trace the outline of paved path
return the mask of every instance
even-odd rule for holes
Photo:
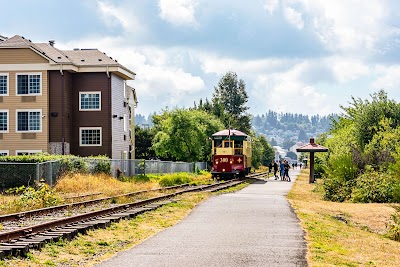
[[[304,240],[304,234],[295,215],[285,197],[293,183],[277,181],[271,178],[267,182],[259,181],[237,192],[213,197],[196,207],[189,216],[175,226],[171,227],[129,250],[118,254],[113,258],[98,265],[102,267],[130,266],[163,267],[169,266],[173,267],[182,266],[186,267],[199,266],[203,267],[218,266],[230,267],[243,266],[277,266],[281,267],[300,266],[308,266],[305,259],[306,249],[306,244]],[[290,174],[293,182],[299,171],[291,169]]]

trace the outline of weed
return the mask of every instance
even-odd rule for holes
[[[388,224],[387,229],[388,227],[387,231],[386,236],[391,239],[395,241],[400,241],[400,206],[393,206],[394,210],[395,208],[395,214],[394,212],[391,216],[391,222]]]

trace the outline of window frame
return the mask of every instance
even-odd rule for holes
[[[15,154],[17,157],[19,153],[26,153],[26,155],[30,155],[44,152],[41,150],[17,150],[16,149]]]
[[[7,77],[7,81],[6,90],[7,92],[4,94],[3,95],[0,91],[0,96],[9,96],[9,81],[10,83],[9,77],[9,73],[0,73],[0,76],[4,76]]]
[[[16,109],[16,119],[15,117],[16,122],[15,127],[15,131],[18,133],[39,133],[43,131],[42,118],[43,116],[42,109]],[[29,113],[32,112],[39,112],[40,114],[39,116],[40,130],[29,130]],[[28,112],[28,130],[18,130],[18,113],[21,112]]]
[[[0,158],[2,156],[9,156],[9,150],[0,150]],[[2,154],[4,153],[7,155],[1,155]]]
[[[101,91],[80,91],[79,94],[79,111],[101,111],[102,109],[101,103],[102,98]],[[100,108],[96,109],[93,108],[87,109],[82,108],[82,104],[81,99],[82,101],[82,95],[85,94],[98,94],[99,96],[99,107]]]
[[[102,127],[79,127],[79,146],[82,147],[101,147],[102,145]],[[100,130],[100,144],[82,144],[82,131],[85,130]]]
[[[40,72],[35,72],[29,73],[29,72],[27,73],[16,73],[15,76],[15,90],[16,96],[38,96],[42,95],[42,73]],[[22,76],[23,75],[27,75],[28,77],[28,93],[26,94],[22,94],[18,93],[18,76]],[[39,75],[40,77],[40,81],[39,88],[40,92],[38,93],[30,93],[29,78],[32,75]]]
[[[10,129],[9,125],[10,127],[9,119],[10,115],[9,117],[9,110],[7,109],[0,109],[0,112],[7,112],[7,130],[0,130],[0,133],[9,133],[9,127]]]

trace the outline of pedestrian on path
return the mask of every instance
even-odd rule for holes
[[[289,174],[290,165],[289,165],[288,161],[285,160],[284,167],[284,179],[289,182],[291,181]]]
[[[274,171],[274,175],[276,181],[278,178],[279,178],[277,174],[278,169],[278,165],[276,161],[274,161],[274,166],[273,164]]]
[[[280,177],[282,181],[284,178],[284,163],[281,159],[280,162]]]

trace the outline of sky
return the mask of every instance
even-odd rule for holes
[[[250,114],[265,114],[268,110],[315,115],[324,115],[341,112],[340,105],[348,106],[352,96],[357,98],[370,99],[370,95],[383,88],[390,98],[400,103],[400,1],[370,0],[337,0],[333,1],[315,0],[116,0],[72,0],[66,1],[43,0],[0,0],[1,6],[0,35],[9,37],[20,35],[37,43],[54,40],[57,48],[65,50],[76,48],[97,48],[136,73],[136,79],[127,83],[136,89],[138,100],[137,113],[145,115],[165,109],[189,107],[201,99],[210,99],[220,79],[230,70],[245,82],[249,98],[248,104]]]

